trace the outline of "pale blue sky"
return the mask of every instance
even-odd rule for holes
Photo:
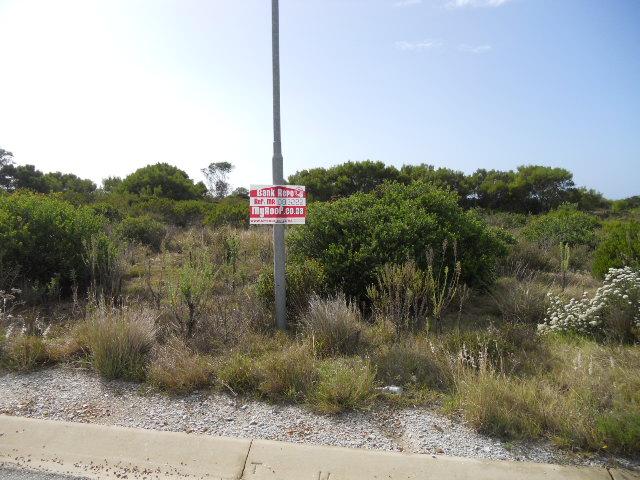
[[[640,0],[281,0],[283,117],[285,174],[316,166],[328,166],[350,160],[374,159],[397,165],[425,162],[470,172],[478,168],[510,169],[529,162],[571,168],[578,184],[596,188],[613,199],[640,193]],[[237,167],[232,179],[236,186],[270,182],[271,134],[270,0],[0,0],[0,147],[13,151],[19,163],[35,163],[40,169],[69,171],[98,181],[109,175],[124,175],[148,163],[166,161],[182,167],[194,177],[211,161],[232,161]]]

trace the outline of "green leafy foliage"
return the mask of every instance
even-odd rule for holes
[[[369,192],[386,182],[396,182],[408,184],[415,182],[429,183],[454,192],[459,196],[461,204],[465,206],[520,213],[539,213],[555,209],[564,202],[576,203],[581,210],[606,209],[608,204],[599,192],[575,187],[572,173],[565,169],[534,165],[522,166],[515,171],[504,171],[479,169],[472,176],[446,168],[437,168],[427,164],[403,166],[400,170],[380,162],[364,161],[362,162],[349,162],[329,168],[316,168],[299,172],[289,177],[289,183],[306,185],[310,199],[323,201],[350,196],[355,193]]]
[[[476,285],[488,285],[493,282],[497,259],[506,254],[506,243],[496,234],[473,212],[466,212],[458,205],[456,195],[424,183],[415,183],[410,185],[390,184],[370,194],[358,194],[329,203],[317,203],[310,205],[307,225],[292,231],[289,238],[292,256],[299,259],[311,258],[319,262],[326,274],[329,288],[344,291],[347,296],[364,299],[367,287],[373,283],[377,270],[387,263],[401,263],[413,259],[420,268],[426,267],[430,249],[439,250],[446,239],[456,242],[464,281]],[[455,267],[451,251],[447,260]]]
[[[155,196],[167,198],[175,200],[190,200],[202,198],[206,192],[206,188],[202,182],[195,184],[184,171],[166,163],[157,163],[159,164],[149,165],[139,169],[124,179],[119,187],[119,191],[141,195]]]
[[[592,215],[578,211],[575,205],[569,204],[563,204],[557,209],[546,214],[535,217],[530,222],[525,228],[523,233],[526,238],[539,244],[548,246],[564,244],[575,245],[593,245],[595,242],[595,230],[599,224],[597,218]]]
[[[315,200],[326,201],[333,198],[346,197],[358,192],[369,192],[385,182],[400,180],[400,173],[394,166],[387,166],[382,162],[375,162],[369,160],[361,162],[349,162],[329,168],[316,168],[299,172],[289,177],[289,184],[305,185],[311,199]]]
[[[218,202],[213,204],[204,221],[206,225],[214,226],[229,225],[239,227],[247,227],[249,220],[249,201],[245,198],[234,196],[223,198]]]
[[[325,273],[320,263],[312,259],[305,259],[295,262],[288,262],[286,266],[286,295],[287,309],[292,317],[305,310],[314,294],[320,295],[327,292]],[[263,305],[267,308],[271,309],[274,305],[274,279],[273,268],[266,268],[260,275],[257,286],[257,294]]]
[[[161,245],[166,233],[165,226],[161,223],[148,216],[142,216],[140,217],[126,217],[116,228],[116,232],[122,239],[148,246],[156,251],[160,251]]]
[[[28,192],[19,192],[12,195],[0,196],[0,258],[4,266],[8,265],[18,268],[21,276],[24,280],[46,284],[54,277],[58,278],[62,286],[66,288],[74,281],[81,285],[87,283],[90,277],[90,267],[86,262],[84,256],[85,247],[94,235],[102,230],[104,220],[87,207],[77,208],[66,202],[56,198]]]
[[[596,250],[593,267],[593,272],[596,277],[603,278],[611,268],[620,268],[626,266],[640,268],[640,222],[631,220],[633,221],[616,221],[605,224],[604,229],[603,237]]]

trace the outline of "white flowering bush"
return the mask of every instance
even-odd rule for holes
[[[617,269],[611,268],[605,277],[603,284],[591,299],[586,292],[580,299],[572,299],[567,303],[552,293],[548,294],[550,304],[544,322],[538,325],[539,333],[562,332],[573,332],[590,335],[608,335],[607,329],[612,328],[615,320],[622,318],[627,329],[640,330],[640,272],[629,267]]]

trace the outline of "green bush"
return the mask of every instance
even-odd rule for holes
[[[326,282],[326,277],[321,266],[317,261],[307,259],[300,262],[288,262],[286,266],[286,299],[288,311],[292,318],[307,309],[310,300],[314,294],[321,295],[327,293]],[[260,275],[257,286],[257,294],[259,299],[266,308],[274,309],[274,279],[273,268],[266,268]]]
[[[347,359],[333,359],[322,362],[319,368],[319,379],[310,398],[312,407],[321,413],[334,414],[347,410],[360,410],[368,408],[376,397],[375,369],[371,367],[369,363],[358,358],[358,357]]]
[[[596,250],[593,266],[593,272],[596,277],[603,278],[611,268],[620,268],[625,266],[629,266],[635,268],[640,268],[640,222],[636,221],[628,221],[626,222],[616,221],[605,224],[604,228],[603,237]]]
[[[102,230],[104,219],[96,214],[88,207],[75,207],[68,203],[53,197],[27,192],[19,192],[12,195],[0,195],[0,263],[3,269],[13,268],[19,271],[21,279],[45,285],[53,278],[57,278],[62,288],[66,291],[73,281],[82,286],[87,284],[90,279],[90,266],[86,263],[85,248],[91,238]]]
[[[118,187],[118,191],[134,194],[141,195],[160,197],[176,200],[191,200],[203,198],[206,192],[206,186],[201,182],[195,184],[188,176],[185,172],[174,166],[164,163],[153,164],[139,169],[124,179]]]
[[[319,262],[326,272],[328,285],[332,289],[342,289],[347,296],[364,300],[367,287],[372,284],[379,268],[388,263],[401,263],[414,259],[420,268],[425,268],[430,248],[439,252],[445,240],[455,241],[458,248],[457,256],[460,261],[465,282],[475,285],[487,286],[494,281],[496,260],[506,254],[506,242],[480,219],[476,213],[462,210],[455,194],[421,183],[414,183],[408,186],[397,184],[388,184],[371,193],[361,193],[329,203],[310,204],[307,224],[292,231],[289,238],[293,259],[311,258]],[[449,252],[450,262],[453,269],[453,252]]]
[[[166,229],[164,225],[156,220],[148,216],[142,216],[140,217],[126,217],[116,228],[116,232],[118,236],[125,240],[148,246],[155,251],[160,251],[162,243],[166,234]]]
[[[227,197],[213,204],[205,219],[204,224],[212,226],[218,226],[227,225],[239,227],[247,227],[249,223],[249,203],[247,199],[235,196],[231,197]]]
[[[595,230],[599,224],[597,218],[592,215],[579,211],[575,205],[569,204],[563,204],[556,210],[543,215],[535,216],[525,228],[523,232],[526,238],[539,244],[548,246],[560,244],[579,245],[593,245],[595,242]]]

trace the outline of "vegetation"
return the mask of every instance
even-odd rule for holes
[[[87,207],[75,208],[70,204],[53,196],[46,196],[25,191],[9,195],[0,196],[0,274],[7,275],[12,271],[18,272],[22,282],[30,282],[32,286],[41,287],[54,283],[69,291],[72,284],[86,286],[90,279],[90,269],[83,254],[85,247],[93,236],[102,231],[103,220]],[[0,289],[18,285],[4,285],[4,278],[0,277]]]
[[[426,268],[430,251],[439,250],[445,241],[456,242],[461,254],[454,260],[453,251],[449,251],[443,262],[455,269],[455,261],[460,260],[464,282],[477,286],[489,286],[495,278],[497,260],[506,253],[506,243],[475,214],[460,207],[454,194],[423,183],[416,183],[409,186],[398,184],[385,185],[375,192],[367,194],[361,193],[329,203],[317,203],[310,206],[306,225],[291,232],[289,242],[293,258],[298,260],[308,258],[316,260],[326,272],[328,288],[343,291],[348,296],[365,300],[367,287],[373,283],[377,270],[387,263],[401,263],[413,259],[420,268]]]
[[[206,167],[208,188],[169,164],[150,165],[123,179],[109,177],[99,189],[69,174],[46,174],[27,166],[16,166],[10,152],[0,150],[0,369],[26,371],[66,361],[95,370],[105,378],[140,382],[176,396],[207,388],[274,402],[295,402],[324,414],[425,404],[466,419],[477,430],[507,439],[541,438],[571,449],[638,455],[640,442],[640,233],[636,198],[607,203],[598,193],[574,186],[570,171],[532,165],[507,172],[479,170],[471,175],[424,165],[395,168],[379,162],[351,162],[328,169],[317,169],[296,173],[289,181],[308,185],[312,197],[307,226],[288,228],[287,299],[290,331],[275,332],[273,313],[272,239],[269,228],[247,228],[247,190],[230,191],[226,176],[232,167],[222,161]],[[390,386],[403,387],[401,395],[388,394]]]

